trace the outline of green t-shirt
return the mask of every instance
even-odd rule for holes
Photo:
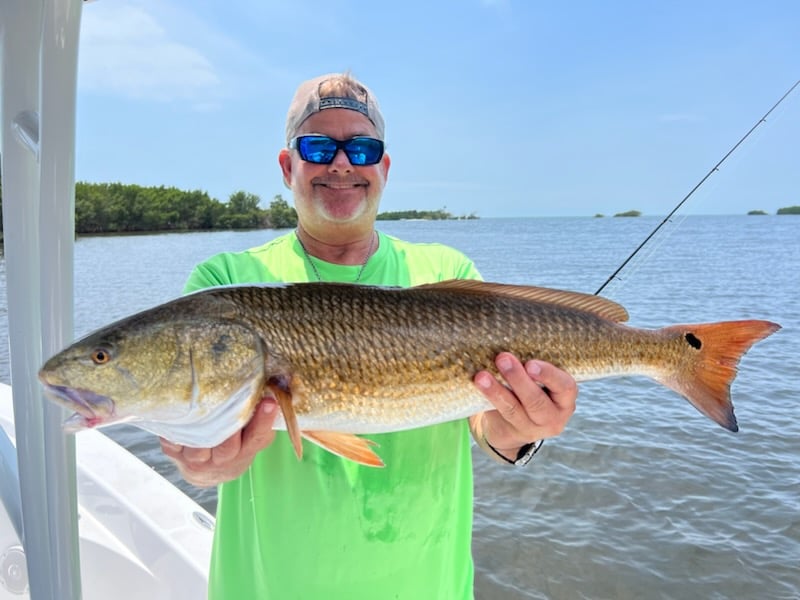
[[[469,600],[473,597],[473,572],[471,549],[473,491],[470,435],[466,419],[408,431],[364,436],[380,444],[376,450],[387,466],[380,469],[362,466],[338,457],[304,441],[303,461],[297,461],[286,432],[279,431],[273,444],[257,455],[251,467],[238,479],[221,485],[210,573],[209,600],[290,599],[360,600],[403,599]],[[235,283],[310,281],[317,279],[293,232],[251,250],[217,255],[195,267],[184,291]],[[381,233],[379,248],[362,273],[361,284],[409,286],[455,278],[480,278],[474,264],[460,252],[439,244],[412,244]],[[314,259],[321,278],[326,281],[354,281],[361,267],[330,264]]]

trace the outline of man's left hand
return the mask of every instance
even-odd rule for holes
[[[532,442],[560,435],[575,410],[578,391],[577,384],[572,376],[549,363],[539,360],[530,360],[523,365],[513,354],[503,352],[496,357],[495,364],[508,385],[501,384],[490,372],[482,371],[475,375],[474,382],[495,408],[473,417],[482,421],[472,430],[480,431],[484,439],[496,450],[511,460],[515,458],[519,448]]]

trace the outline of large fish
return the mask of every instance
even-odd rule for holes
[[[281,410],[274,427],[288,431],[299,458],[302,454],[301,436],[353,461],[376,466],[382,464],[369,441],[352,434],[397,431],[459,419],[492,407],[471,381],[482,368],[497,374],[493,359],[501,351],[509,351],[524,360],[537,357],[563,368],[580,381],[620,375],[645,375],[683,395],[701,412],[732,432],[738,430],[729,390],[740,359],[751,345],[781,328],[778,324],[757,320],[670,326],[654,331],[621,325],[629,316],[623,307],[603,298],[573,292],[461,280],[402,289],[323,283],[218,287],[196,292],[124,319],[84,337],[48,360],[38,374],[49,397],[77,412],[65,424],[69,431],[127,421],[182,445],[211,448],[246,424],[262,396],[275,395]]]

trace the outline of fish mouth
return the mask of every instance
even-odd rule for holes
[[[119,420],[115,414],[115,403],[111,398],[97,394],[89,390],[71,388],[66,386],[45,384],[45,392],[54,400],[67,408],[76,412],[66,419],[62,425],[66,433],[73,433],[83,429],[96,427],[108,424]]]

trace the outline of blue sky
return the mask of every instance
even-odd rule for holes
[[[81,181],[134,183],[204,190],[223,202],[238,189],[259,195],[266,206],[276,193],[291,199],[280,178],[276,157],[282,143],[286,108],[300,81],[326,72],[350,70],[375,91],[387,122],[387,147],[393,161],[381,210],[445,208],[456,215],[474,213],[481,217],[595,215],[637,209],[649,215],[666,215],[800,76],[800,3],[793,1],[635,1],[437,0],[367,3],[360,0],[317,1],[103,0],[84,4],[79,69],[76,177]],[[800,91],[799,87],[686,205],[688,214],[736,214],[800,204]]]

